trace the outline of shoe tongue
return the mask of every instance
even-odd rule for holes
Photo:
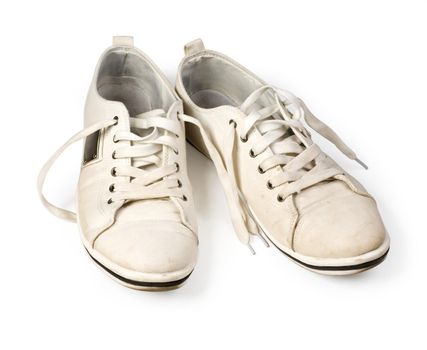
[[[155,109],[150,111],[149,111],[138,114],[133,116],[133,118],[140,119],[148,119],[152,117],[165,117],[166,119],[166,114],[164,110],[162,109]],[[154,128],[143,129],[139,128],[133,128],[131,125],[131,132],[141,137],[146,137],[153,133],[154,129]],[[152,135],[153,138],[156,135]],[[148,139],[152,139],[149,136]]]
[[[258,106],[260,108],[256,108],[259,109],[265,107],[274,103],[275,99],[273,93],[271,89],[267,89],[262,92],[261,93],[259,88],[258,88],[254,90],[246,97],[246,98],[240,107],[243,111],[243,112],[248,114],[249,113],[254,110],[254,106]]]

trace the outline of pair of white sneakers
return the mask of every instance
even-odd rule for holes
[[[330,141],[348,157],[365,166],[356,155],[331,129],[312,114],[301,100],[292,94],[269,85],[225,55],[205,49],[201,39],[185,45],[185,56],[179,67],[175,91],[159,68],[143,53],[133,46],[133,37],[114,37],[112,46],[103,53],[96,68],[85,106],[84,130],[76,134],[55,153],[39,173],[38,186],[42,202],[56,216],[78,222],[84,247],[95,262],[112,277],[125,286],[145,290],[164,290],[178,287],[190,276],[196,264],[198,247],[197,226],[191,186],[187,173],[185,143],[187,138],[191,144],[213,161],[225,192],[234,228],[240,241],[252,250],[251,237],[255,235],[277,247],[280,251],[305,268],[324,274],[351,274],[374,267],[383,261],[389,249],[389,238],[374,200],[361,185],[314,144],[304,123]],[[52,164],[69,145],[85,138],[83,159],[77,192],[77,214],[57,207],[46,200],[42,191],[45,178]]]

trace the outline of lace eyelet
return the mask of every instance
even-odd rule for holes
[[[178,179],[177,181],[178,187],[179,188],[183,187],[182,186],[182,182]]]
[[[174,150],[174,153],[177,155],[179,155],[179,150]]]
[[[109,187],[109,192],[114,192],[115,187],[114,184],[111,184]]]
[[[284,197],[279,194],[277,197],[277,200],[280,202],[282,202],[286,199]]]
[[[115,167],[111,169],[111,175],[114,177],[118,176],[116,174],[116,168]]]
[[[119,141],[120,140],[116,140],[116,135],[113,136],[113,141],[114,143],[118,143]]]
[[[253,158],[254,158],[258,155],[255,155],[254,151],[252,149],[249,151],[249,155]]]
[[[188,200],[186,196],[184,195],[183,194],[182,199],[183,201],[187,201]]]
[[[114,116],[113,120],[115,120],[115,123],[112,125],[117,125],[119,120],[118,116]]]
[[[237,123],[232,119],[230,120],[229,121],[230,126],[232,124],[234,124],[234,128],[238,127],[237,126]]]
[[[112,204],[113,202],[112,198],[109,198],[107,202],[107,204]]]
[[[179,172],[180,167],[178,163],[176,162],[174,163],[176,167],[176,172]]]
[[[181,122],[180,113],[181,112],[177,111],[177,120]]]
[[[260,174],[264,174],[265,172],[259,165],[258,167],[258,171]]]
[[[245,138],[241,137],[240,138],[240,139],[242,143],[246,143],[248,141],[248,137],[246,136]]]
[[[267,182],[267,188],[270,190],[274,189],[274,188],[270,180],[268,181]]]
[[[112,159],[116,159],[116,151],[113,151],[112,155]]]

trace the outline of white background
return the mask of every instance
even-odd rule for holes
[[[426,348],[427,259],[425,134],[427,103],[427,3],[423,1],[158,1],[3,1],[0,6],[1,219],[0,264],[1,268],[0,309],[0,349],[12,349],[325,349]],[[84,99],[99,55],[110,44],[112,35],[135,35],[136,45],[153,58],[173,81],[185,42],[202,37],[206,46],[229,55],[271,83],[290,90],[305,100],[314,113],[336,130],[371,168],[367,172],[346,159],[322,139],[316,138],[322,147],[363,183],[376,198],[392,239],[390,255],[384,263],[370,272],[350,277],[327,277],[311,273],[294,264],[273,248],[265,249],[260,241],[255,241],[256,256],[251,256],[247,248],[239,243],[232,229],[224,197],[212,165],[189,146],[189,170],[194,189],[199,221],[200,255],[196,270],[182,289],[156,294],[133,291],[116,284],[94,266],[82,248],[76,226],[51,216],[40,203],[36,191],[36,177],[44,161],[70,136],[81,128]],[[81,144],[67,152],[49,178],[46,192],[55,203],[71,207],[80,164]]]

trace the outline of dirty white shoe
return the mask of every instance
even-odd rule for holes
[[[303,101],[286,91],[270,86],[233,60],[217,52],[206,50],[201,40],[195,40],[185,46],[185,57],[179,67],[176,89],[184,103],[185,113],[193,117],[184,117],[188,123],[187,137],[193,145],[214,161],[226,194],[234,226],[240,240],[253,250],[250,241],[251,234],[267,237],[276,247],[299,264],[313,271],[328,274],[351,274],[371,268],[384,260],[389,248],[389,239],[374,200],[361,185],[314,144],[304,123],[334,144],[345,155],[366,167],[333,131],[310,112]]]
[[[191,188],[187,175],[184,123],[179,116],[182,111],[182,105],[165,77],[148,57],[133,46],[133,37],[114,37],[112,46],[103,53],[96,68],[85,106],[85,128],[74,136],[54,154],[40,172],[38,187],[42,201],[52,213],[62,218],[78,222],[84,246],[97,265],[119,282],[131,288],[150,290],[168,289],[180,286],[190,275],[196,263],[198,246],[195,214]],[[85,139],[84,153],[77,193],[77,213],[58,208],[46,200],[42,193],[43,183],[50,167],[66,147],[81,139]]]

